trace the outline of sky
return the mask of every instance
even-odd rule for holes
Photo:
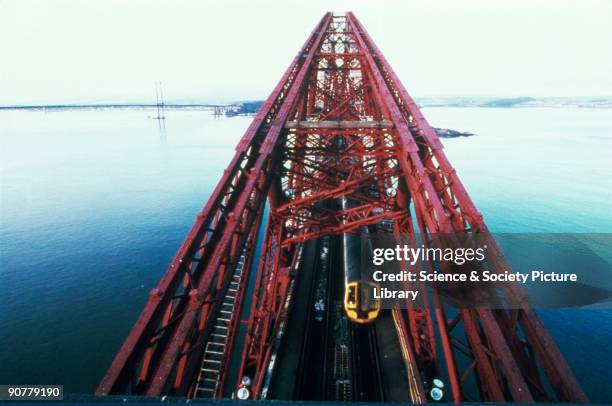
[[[222,102],[266,98],[292,59],[325,11],[343,12],[350,9],[361,20],[410,93],[417,97],[448,96],[558,96],[579,97],[612,96],[612,2],[600,0],[570,1],[383,1],[312,0],[308,1],[268,0],[263,1],[105,0],[0,0],[0,105],[56,103],[155,102],[154,81],[162,81],[167,101],[173,102]]]

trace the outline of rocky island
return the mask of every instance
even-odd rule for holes
[[[467,137],[474,136],[474,134],[470,132],[464,132],[450,129],[440,128],[434,127],[434,129],[439,138],[452,138]]]

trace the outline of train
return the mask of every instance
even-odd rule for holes
[[[378,317],[381,307],[381,300],[375,297],[375,290],[380,288],[379,284],[373,281],[372,274],[372,246],[367,227],[362,227],[355,233],[344,232],[342,237],[343,253],[344,289],[344,309],[347,316],[352,322],[363,324],[373,322]],[[345,211],[355,203],[350,199],[342,197],[342,206]]]

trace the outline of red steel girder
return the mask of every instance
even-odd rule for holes
[[[214,280],[227,279],[240,256],[250,230],[253,226],[272,184],[271,169],[276,166],[274,148],[297,94],[301,87],[323,33],[322,29],[329,24],[332,14],[326,14],[310,36],[254,119],[237,147],[234,157],[159,284],[151,293],[146,306],[97,389],[96,394],[128,393],[154,396],[164,393],[183,394],[187,385],[170,385],[170,381],[193,380],[193,371],[182,371],[184,377],[171,377],[177,373],[177,359],[193,353],[193,344],[205,341],[211,323],[198,323],[198,319],[211,320],[216,316],[208,304],[217,302],[224,292],[212,289]],[[203,331],[197,327],[203,324],[207,328]]]
[[[313,238],[355,230],[360,227],[392,222],[397,243],[415,244],[415,232],[426,237],[425,243],[438,247],[457,245],[455,233],[478,233],[486,236],[491,258],[499,269],[510,269],[483,220],[444,153],[439,139],[365,29],[352,13],[340,17],[327,13],[316,27],[252,123],[237,148],[235,157],[206,205],[100,385],[97,393],[186,394],[193,390],[194,371],[232,273],[241,254],[250,264],[258,254],[259,261],[244,345],[239,375],[252,378],[251,395],[255,398],[264,398],[272,362],[290,306],[292,280],[299,269],[302,243]],[[427,402],[426,380],[446,370],[454,403],[465,400],[528,402],[538,400],[588,401],[565,360],[533,311],[526,307],[514,310],[459,309],[450,321],[435,289],[415,302],[392,312],[408,373],[412,401]],[[266,197],[271,208],[260,253],[254,252]],[[345,195],[358,204],[344,211],[328,204]],[[470,357],[467,369],[459,366],[456,359],[459,352]],[[470,393],[466,383],[472,376],[478,384],[478,394]],[[432,272],[433,263],[417,264]],[[509,293],[523,295],[518,285]],[[223,361],[229,365],[232,354],[226,353]],[[440,233],[447,235],[444,239],[428,238]],[[222,369],[222,382],[226,382],[227,368]],[[214,395],[222,396],[223,386]]]
[[[380,87],[391,109],[392,120],[402,133],[405,128],[398,126],[398,121],[402,121],[397,114],[397,109],[410,129],[404,136],[411,136],[413,144],[408,137],[408,146],[423,144],[414,142],[414,138],[427,144],[428,154],[419,151],[429,167],[427,172],[424,165],[412,154],[408,154],[413,161],[410,173],[416,175],[418,183],[411,188],[411,193],[425,197],[423,208],[417,211],[425,218],[434,211],[437,216],[428,220],[430,232],[454,232],[465,231],[466,224],[474,231],[488,231],[483,220],[442,150],[442,145],[437,136],[405,89],[388,63],[360,23],[351,12],[347,17],[363,48],[367,48],[366,55]],[[509,384],[513,399],[517,401],[528,401],[533,398],[527,393],[527,387],[521,374],[528,374],[517,366],[509,346],[508,342],[515,342],[518,329],[522,329],[526,337],[528,345],[534,349],[540,365],[544,369],[560,400],[586,402],[587,398],[554,342],[531,309],[520,309],[519,314],[524,316],[505,328],[487,309],[477,309],[470,315],[466,315],[466,319],[473,317],[477,313],[497,359],[505,370],[504,375]],[[445,178],[434,183],[428,175],[432,172],[432,157],[439,165],[434,173]],[[489,247],[496,251],[501,259],[504,255],[491,237]],[[434,199],[426,201],[433,196],[438,196],[441,200]],[[460,211],[450,211],[456,206],[460,207]],[[448,205],[448,199],[452,199],[454,204]],[[427,191],[427,195],[422,194],[423,189]],[[439,189],[444,184],[444,190]],[[462,216],[458,222],[457,216]]]

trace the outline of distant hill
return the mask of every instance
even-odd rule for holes
[[[239,107],[236,109],[228,110],[226,113],[227,116],[235,116],[240,115],[255,114],[261,107],[264,103],[264,101],[248,101],[239,103]]]
[[[550,107],[548,108],[563,107],[598,108],[612,108],[612,97],[524,97],[502,98],[491,97],[487,98],[483,97],[424,97],[422,98],[417,98],[417,103],[422,107],[471,107],[494,108],[513,108],[536,107]]]

